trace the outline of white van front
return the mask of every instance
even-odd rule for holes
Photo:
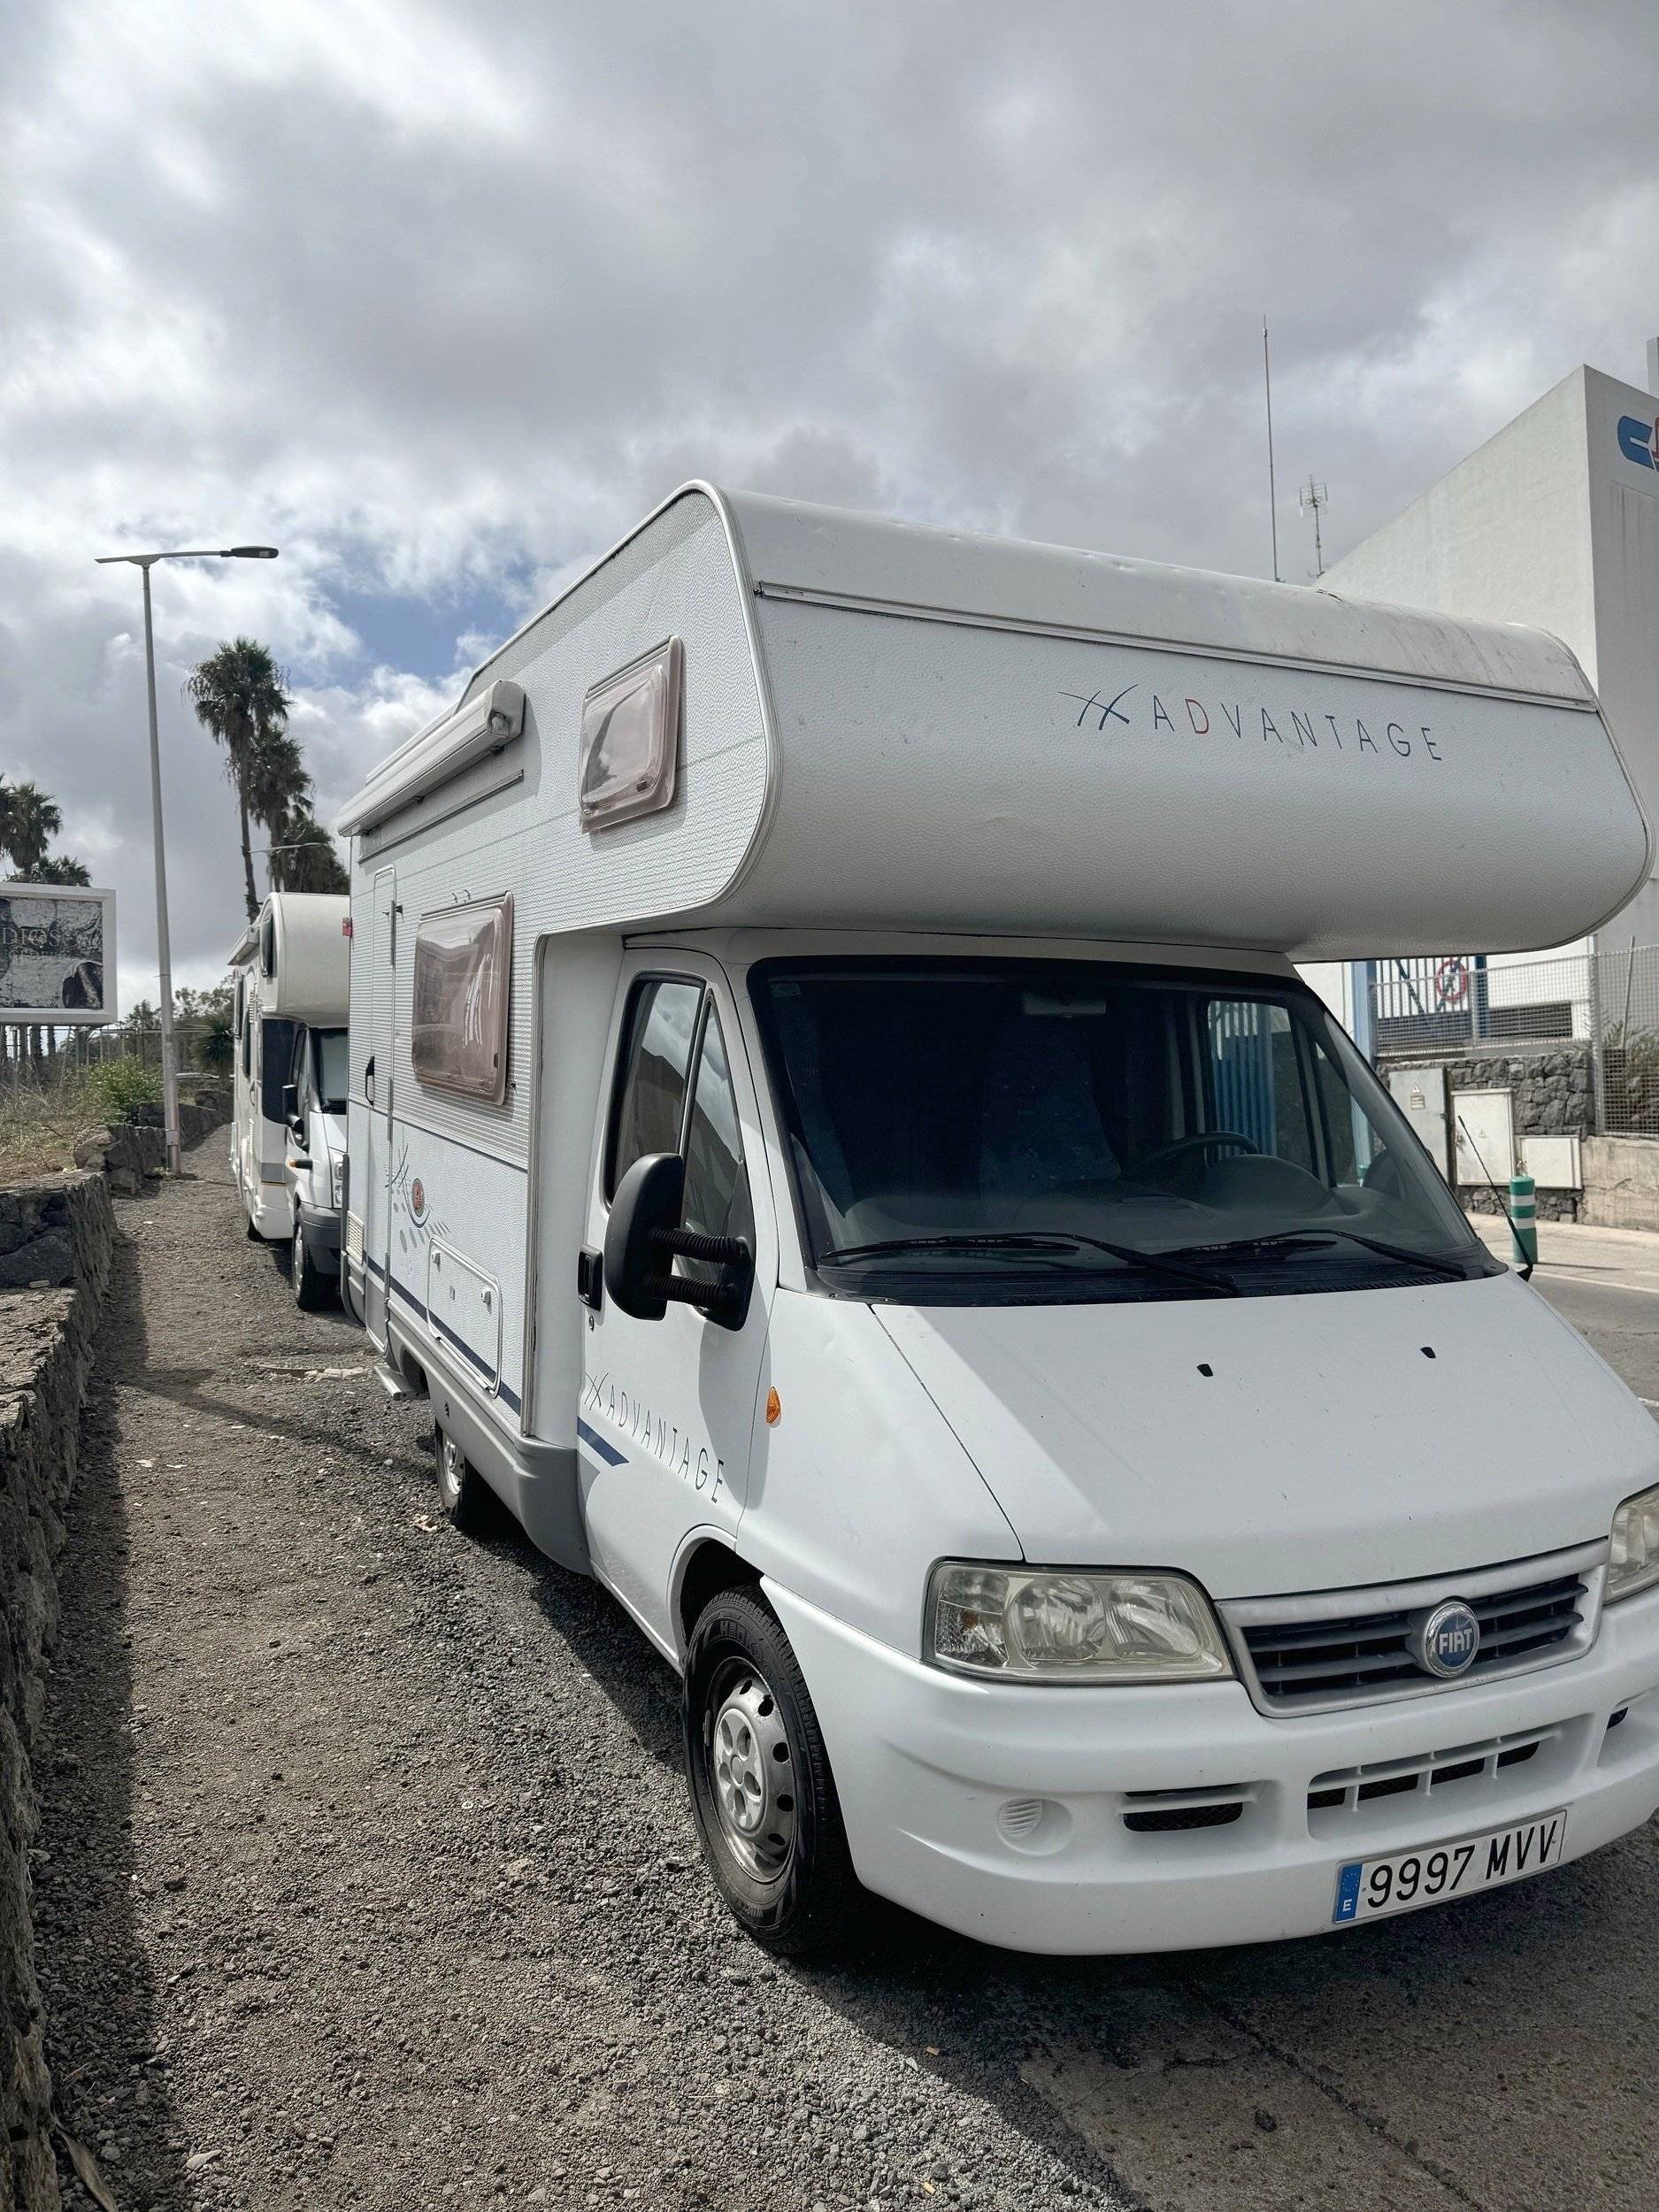
[[[331,1304],[337,1295],[341,1263],[341,1214],[346,1172],[346,1122],[349,1049],[348,1030],[342,1027],[300,1027],[296,1033],[290,1081],[282,1096],[288,1135],[285,1163],[291,1185],[293,1225],[289,1279],[297,1304],[308,1310]]]
[[[727,962],[735,1014],[750,1034],[785,1247],[765,1371],[781,1413],[761,1426],[736,1540],[789,1637],[822,1724],[855,1867],[866,1885],[971,1934],[1040,1951],[1148,1950],[1305,1933],[1471,1890],[1581,1855],[1647,1818],[1659,1796],[1659,1439],[1651,1418],[1583,1342],[1480,1244],[1371,1070],[1286,962],[1038,948],[869,952],[843,949]]]

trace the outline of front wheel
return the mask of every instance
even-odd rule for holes
[[[334,1279],[316,1266],[309,1253],[303,1226],[296,1223],[294,1234],[290,1268],[291,1286],[296,1304],[301,1310],[310,1312],[322,1310],[333,1302]]]
[[[757,1592],[741,1588],[715,1597],[698,1618],[689,1647],[683,1713],[690,1795],[706,1861],[720,1893],[740,1924],[759,1944],[782,1955],[799,1955],[829,1947],[848,1932],[862,1894],[853,1870],[829,1762],[807,1686],[784,1630]]]

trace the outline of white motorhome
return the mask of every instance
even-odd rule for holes
[[[340,1221],[345,1169],[349,901],[345,895],[273,892],[231,954],[234,1044],[230,1161],[251,1239],[287,1242],[291,1249],[291,1279],[297,1303],[311,1310],[334,1299],[339,1277]]]
[[[783,1950],[829,1940],[861,1886],[997,1944],[1053,1952],[1141,1951],[1298,1935],[1464,1894],[1581,1855],[1647,1820],[1659,1803],[1659,1431],[1640,1404],[1522,1279],[1488,1257],[1392,1102],[1292,961],[1563,941],[1619,907],[1647,868],[1647,830],[1584,674],[1555,640],[1247,580],[922,529],[689,485],[479,669],[455,710],[385,761],[355,800],[348,1279],[393,1388],[430,1394],[443,1501],[465,1522],[488,1486],[557,1562],[601,1578],[683,1678],[690,1787],[710,1870],[743,1925]]]

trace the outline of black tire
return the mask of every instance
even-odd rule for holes
[[[311,1312],[323,1310],[334,1303],[336,1292],[336,1279],[316,1266],[307,1247],[303,1225],[296,1222],[290,1256],[290,1280],[296,1305],[303,1311]]]
[[[485,1525],[488,1512],[488,1486],[458,1447],[441,1426],[434,1425],[433,1435],[435,1474],[440,1502],[450,1523],[461,1532],[474,1533]]]
[[[257,1225],[251,1212],[244,1212],[244,1226],[247,1240],[262,1243],[266,1240]]]
[[[704,1856],[718,1892],[746,1933],[769,1951],[789,1957],[825,1952],[846,1938],[864,1895],[854,1873],[831,1768],[811,1699],[795,1656],[778,1618],[757,1591],[742,1587],[717,1595],[699,1617],[690,1641],[682,1712],[689,1789]],[[757,1771],[768,1777],[782,1772],[787,1789],[765,1783],[753,1816],[757,1824],[747,1838],[722,1809],[722,1789],[733,1793],[729,1765],[722,1783],[716,1724],[751,1711],[772,1732],[759,1750]]]

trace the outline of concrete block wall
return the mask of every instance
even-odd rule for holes
[[[112,1256],[114,1222],[108,1183],[100,1173],[79,1172],[50,1177],[0,1191],[0,1259],[11,1265],[10,1282],[50,1284],[49,1288],[0,1288],[0,2204],[10,2212],[58,2212],[60,2200],[50,2132],[51,2103],[31,1926],[29,1854],[36,1831],[38,1801],[30,1757],[42,1716],[46,1667],[58,1621],[57,1567],[65,1536],[64,1514],[77,1471],[80,1413]]]
[[[166,1166],[165,1141],[159,1108],[141,1110],[141,1118],[95,1131],[81,1140],[75,1151],[77,1166],[104,1175],[116,1194],[137,1195],[147,1176],[160,1174]],[[200,1103],[181,1102],[180,1109],[181,1144],[186,1149],[229,1119],[229,1095],[211,1094]]]
[[[1659,1139],[1601,1136],[1586,1140],[1582,1148],[1585,1188],[1580,1219],[1598,1226],[1659,1231]]]

